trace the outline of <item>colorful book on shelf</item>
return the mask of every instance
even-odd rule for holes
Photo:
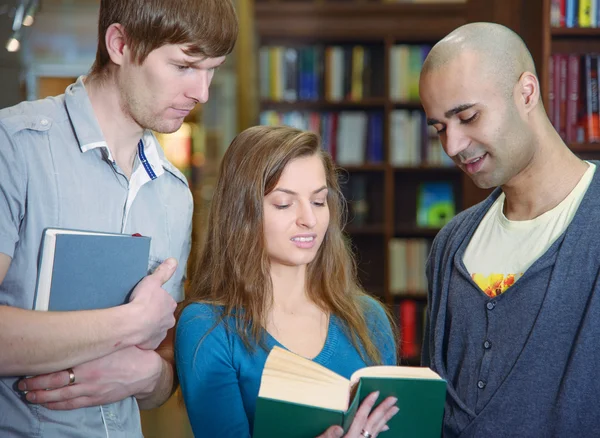
[[[441,228],[453,218],[455,214],[455,206],[452,182],[426,182],[419,185],[417,204],[417,226],[422,227]]]
[[[310,360],[275,346],[268,356],[263,372],[255,412],[253,438],[278,437],[295,438],[316,437],[333,425],[339,425],[348,430],[359,406],[366,396],[375,391],[380,391],[379,402],[390,396],[398,397],[399,412],[387,423],[390,429],[384,436],[391,438],[440,438],[446,393],[446,381],[430,369],[421,367],[383,366],[367,367],[355,372],[349,380]]]
[[[151,238],[147,237],[67,229],[49,228],[44,230],[41,244],[39,268],[33,309],[44,311],[63,311],[86,310],[109,308],[126,303],[134,287],[147,273]]]

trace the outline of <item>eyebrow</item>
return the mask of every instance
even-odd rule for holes
[[[183,50],[181,52],[184,56],[194,58],[196,59],[192,59],[186,58],[182,59],[177,57],[174,58],[174,62],[178,62],[186,65],[189,67],[193,67],[198,68],[202,63],[211,58],[205,56],[201,58],[186,54]],[[224,58],[222,61],[217,64],[210,67],[211,68],[217,68],[222,66],[228,58]]]
[[[447,118],[451,118],[451,117],[460,113],[476,105],[473,103],[469,103],[471,104],[465,104],[459,105],[445,112],[444,116]],[[436,119],[428,118],[427,121],[427,125],[442,124],[440,123],[443,123]]]
[[[273,192],[278,191],[288,194],[293,195],[297,195],[299,194],[291,190],[283,188],[277,188],[273,190]],[[324,185],[318,189],[312,192],[312,194],[316,194],[322,191],[327,189],[327,186]]]
[[[205,58],[192,60],[188,59],[182,59],[179,61],[188,66],[197,68],[198,67],[209,58],[203,57]],[[210,67],[212,68],[217,68],[221,66],[225,63],[226,59],[223,59],[221,62],[213,66]],[[190,55],[185,55],[188,56]]]

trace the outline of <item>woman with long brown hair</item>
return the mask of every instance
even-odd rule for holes
[[[176,332],[176,364],[186,406],[195,435],[205,437],[249,437],[252,431],[255,405],[266,357],[274,345],[311,359],[347,378],[360,367],[377,364],[396,365],[395,339],[387,313],[377,301],[366,294],[358,285],[354,260],[342,232],[345,202],[340,190],[335,167],[329,155],[323,151],[317,134],[286,127],[258,127],[246,129],[233,140],[223,159],[211,206],[205,243],[199,255],[186,300],[183,304]],[[396,400],[390,397],[373,410],[378,394],[374,393],[364,401],[347,437],[373,437],[387,428],[386,423],[397,411]],[[334,426],[322,436],[342,436],[341,428]]]

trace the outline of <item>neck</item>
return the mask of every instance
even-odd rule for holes
[[[310,302],[306,292],[306,266],[295,267],[276,265],[271,265],[271,277],[273,288],[273,310],[282,311],[286,313],[293,313],[303,306]]]
[[[111,154],[119,166],[129,178],[131,173],[134,159],[137,151],[137,146],[144,130],[123,110],[122,99],[113,75],[101,80],[97,78],[88,77],[85,82],[86,89],[93,109]]]
[[[586,163],[574,155],[563,142],[558,133],[550,126],[546,126],[542,135],[536,136],[537,145],[535,154],[527,167],[501,187],[506,196],[504,210],[505,216],[511,220],[529,220],[535,218],[557,206],[575,187],[588,167]]]

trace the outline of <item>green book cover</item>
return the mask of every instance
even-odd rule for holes
[[[294,363],[288,362],[294,353],[278,349],[275,353],[287,361],[267,362],[261,383],[261,392],[269,396],[258,396],[254,421],[253,438],[287,437],[292,438],[315,438],[333,425],[340,425],[348,432],[360,403],[372,392],[380,391],[378,403],[390,396],[397,397],[399,412],[387,423],[391,430],[381,435],[390,438],[439,438],[441,433],[447,382],[427,368],[405,367],[371,367],[360,370],[355,373],[361,375],[355,388],[355,394],[351,395],[350,381],[340,376],[335,382],[331,371],[299,356],[299,360]],[[325,408],[328,403],[325,399],[331,397],[337,399],[331,405],[338,404],[338,409]],[[309,368],[304,375],[302,370],[302,362],[310,362]],[[318,367],[323,368],[329,374],[318,375]],[[309,403],[310,393],[314,393],[314,404]],[[303,399],[303,403],[296,403],[292,401],[296,397]],[[340,399],[349,401],[340,409]],[[384,377],[383,374],[397,374],[392,377]],[[370,373],[378,376],[364,376]]]

